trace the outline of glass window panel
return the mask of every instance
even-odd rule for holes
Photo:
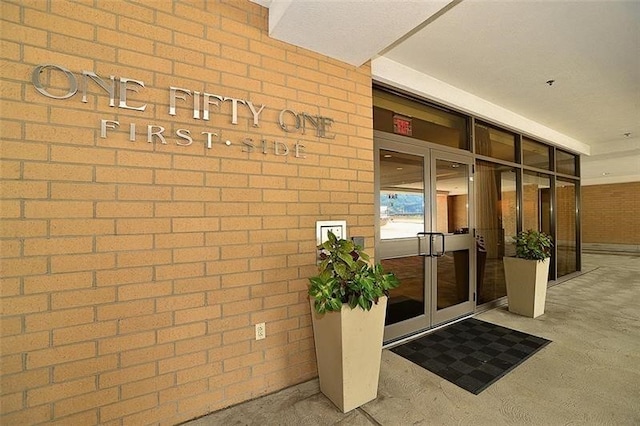
[[[525,138],[523,138],[522,145],[522,155],[523,153],[522,164],[529,166],[549,170],[550,168],[550,146]]]
[[[477,252],[477,281],[478,305],[506,296],[506,289],[502,257],[515,254],[514,240],[517,230],[516,187],[516,172],[514,168],[484,161],[477,161],[475,181],[476,186]]]
[[[477,154],[512,162],[516,162],[515,151],[515,143],[516,137],[511,133],[491,127],[482,123],[476,123],[475,128],[475,148]]]
[[[550,177],[547,175],[524,171],[523,176],[523,230],[527,230],[531,229],[544,232],[551,235],[551,230],[550,219],[551,215],[550,192]]]
[[[576,165],[577,161],[577,156],[573,154],[560,150],[556,150],[556,172],[569,175],[577,176],[577,169]]]
[[[385,321],[385,325],[389,325],[409,319],[424,314],[425,310],[424,302],[425,285],[424,272],[425,264],[423,256],[411,256],[407,257],[380,260],[385,272],[393,272],[400,282],[400,286],[390,291]]]
[[[443,256],[437,258],[437,308],[438,310],[447,308],[469,300],[469,250],[456,250],[458,251],[448,252]]]
[[[550,185],[551,179],[548,175],[532,172],[525,171],[523,174],[523,192],[522,196],[523,200],[522,212],[523,220],[523,230],[527,230],[531,229],[543,232],[553,237],[551,226],[551,190]],[[549,273],[549,277],[553,277],[555,269],[550,266]],[[552,253],[551,266],[555,264],[555,257]]]
[[[424,157],[387,150],[380,150],[380,239],[415,238],[418,232],[424,232],[424,210],[425,206],[424,193]]]
[[[374,122],[374,129],[390,133],[398,133],[394,127],[394,116],[400,115],[404,123],[401,134],[433,143],[450,147],[469,150],[468,142],[467,117],[452,113],[423,103],[390,93],[386,91],[373,88]],[[406,134],[407,128],[410,128],[410,133]]]
[[[461,234],[465,233],[469,233],[468,194],[468,165],[440,159],[436,159],[436,186],[437,192],[436,201],[437,205],[436,214],[436,232]]]
[[[576,217],[577,213],[576,204],[576,187],[574,182],[562,180],[556,180],[556,216],[557,230],[555,243],[557,254],[557,276],[559,277],[577,271],[577,254]]]

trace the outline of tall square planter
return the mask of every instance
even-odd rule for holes
[[[376,398],[378,387],[387,299],[382,296],[369,312],[357,307],[353,310],[345,304],[340,312],[328,312],[321,315],[316,312],[313,306],[314,300],[310,300],[319,380],[321,392],[329,399],[344,413],[356,408]]]
[[[512,257],[503,257],[507,290],[508,306],[509,311],[513,313],[533,318],[536,318],[544,313],[550,260],[549,257],[542,261],[524,259]]]

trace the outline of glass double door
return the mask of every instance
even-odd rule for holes
[[[390,293],[387,311],[384,340],[388,342],[447,322],[473,312],[475,308],[475,274],[476,242],[472,235],[472,209],[473,191],[472,160],[469,156],[396,140],[376,137],[376,190],[379,215],[377,221],[376,244],[377,256],[386,271],[396,273],[401,285]]]

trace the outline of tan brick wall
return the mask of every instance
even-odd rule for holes
[[[587,243],[620,244],[640,244],[640,221],[639,217],[640,207],[640,182],[587,186],[581,187],[582,207],[582,242]]]
[[[310,379],[317,374],[306,291],[307,278],[315,272],[315,221],[346,218],[350,235],[364,235],[368,247],[373,245],[373,172],[370,66],[355,68],[267,37],[267,10],[247,1],[89,1],[1,0],[2,61],[0,122],[2,327],[1,424],[173,424]],[[145,88],[127,93],[129,106],[147,105],[145,112],[122,108],[109,106],[107,93],[92,81],[84,104],[81,89],[69,99],[57,100],[36,92],[30,74],[39,64],[55,64],[69,69],[79,81],[83,70],[92,71],[108,82],[111,75],[145,81]],[[239,104],[237,125],[231,124],[231,101],[212,108],[210,121],[192,119],[191,98],[176,101],[177,116],[169,116],[169,85],[265,104],[258,127],[253,127],[249,108]],[[317,138],[314,133],[285,133],[277,124],[279,110],[286,109],[333,118],[335,139]],[[306,158],[274,155],[272,141],[304,144]],[[40,75],[49,92],[65,93],[67,83],[59,71],[47,70]],[[244,137],[271,141],[266,153],[241,151]],[[146,126],[165,126],[166,144],[146,141]],[[194,140],[191,146],[178,146],[177,129],[189,129]],[[120,121],[120,127],[100,137],[101,119]],[[266,322],[266,340],[254,340],[254,324]],[[220,134],[207,149],[204,131]],[[136,142],[129,141],[130,122],[137,124]]]

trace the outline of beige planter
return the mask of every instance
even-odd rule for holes
[[[320,389],[344,414],[376,398],[378,387],[387,299],[383,297],[370,311],[365,311],[360,308],[351,309],[345,304],[341,312],[331,312],[321,315],[316,313],[311,299],[311,307]]]
[[[508,305],[509,311],[517,314],[534,318],[544,314],[550,259],[548,258],[543,261],[529,260],[512,257],[503,257],[507,289]]]

